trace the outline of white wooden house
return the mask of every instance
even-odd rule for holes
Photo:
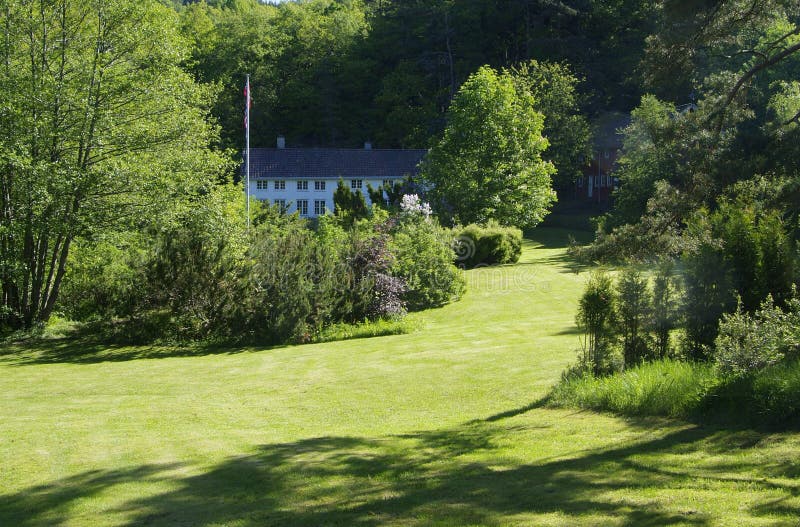
[[[361,191],[369,205],[368,184],[374,188],[401,180],[407,176],[416,174],[420,162],[428,150],[373,149],[368,142],[363,149],[317,148],[286,148],[284,139],[279,136],[276,148],[253,148],[250,152],[250,195],[260,200],[283,206],[288,213],[296,212],[305,217],[315,217],[333,211],[333,195],[340,179],[354,191]]]

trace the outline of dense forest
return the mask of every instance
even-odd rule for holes
[[[317,0],[271,5],[249,0],[207,1],[175,7],[180,11],[182,31],[190,37],[193,48],[190,69],[202,83],[216,83],[222,92],[213,112],[223,125],[222,145],[242,148],[240,92],[245,73],[252,74],[255,105],[253,109],[253,146],[273,146],[276,135],[284,133],[289,144],[301,146],[358,146],[368,139],[383,147],[427,147],[445,125],[444,113],[459,86],[480,66],[509,67],[534,60],[568,64],[580,82],[581,108],[589,116],[608,110],[628,111],[637,105],[643,89],[643,61],[646,37],[654,32],[659,12],[652,2],[626,0],[614,2],[582,1],[564,3],[534,0],[410,0]],[[658,91],[670,101],[687,102],[691,89],[688,83]]]

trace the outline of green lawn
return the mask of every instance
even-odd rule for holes
[[[541,402],[572,358],[579,342],[572,321],[585,275],[576,275],[563,254],[567,232],[542,228],[527,245],[520,265],[468,272],[469,292],[461,302],[411,317],[415,332],[403,335],[275,349],[220,349],[113,348],[57,342],[41,349],[6,349],[0,356],[0,525],[166,525],[307,526],[632,525],[797,525],[800,514],[800,435],[706,428],[668,420],[633,420],[592,413],[549,408]]]

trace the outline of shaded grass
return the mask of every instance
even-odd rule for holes
[[[338,526],[675,525],[794,525],[800,512],[799,434],[723,429],[652,418],[627,418],[547,406],[544,398],[575,355],[578,339],[571,331],[584,276],[565,271],[564,248],[553,241],[567,238],[567,233],[546,231],[541,239],[527,240],[520,265],[467,271],[469,290],[460,303],[409,316],[412,333],[365,339],[276,348],[86,347],[65,342],[38,344],[4,355],[0,364],[0,525],[133,525]]]

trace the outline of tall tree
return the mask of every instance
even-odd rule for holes
[[[542,160],[542,154],[548,146],[548,141],[542,136],[544,117],[534,108],[534,98],[528,91],[518,90],[510,75],[499,73],[488,67],[482,67],[465,82],[456,95],[447,113],[448,123],[442,139],[431,151],[422,166],[422,177],[428,185],[432,202],[443,216],[453,221],[483,223],[493,219],[506,226],[533,227],[542,220],[555,200],[551,177],[555,170],[552,164]]]
[[[581,98],[577,91],[578,79],[571,71],[568,65],[561,63],[540,62],[533,60],[513,68],[509,72],[517,84],[521,92],[529,92],[534,98],[537,108],[545,117],[543,133],[550,143],[545,157],[555,165],[554,185],[560,189],[571,189],[577,177],[582,175],[582,168],[591,153],[589,120],[580,112]]]
[[[180,67],[186,46],[178,34],[175,13],[153,0],[98,0],[84,3],[76,0],[28,0],[20,2],[0,1],[2,40],[0,44],[0,225],[0,283],[2,287],[0,326],[24,328],[48,319],[55,305],[73,239],[171,207],[180,196],[191,196],[209,174],[221,167],[221,159],[209,152],[207,145],[215,130],[205,120],[212,91],[196,84]]]

